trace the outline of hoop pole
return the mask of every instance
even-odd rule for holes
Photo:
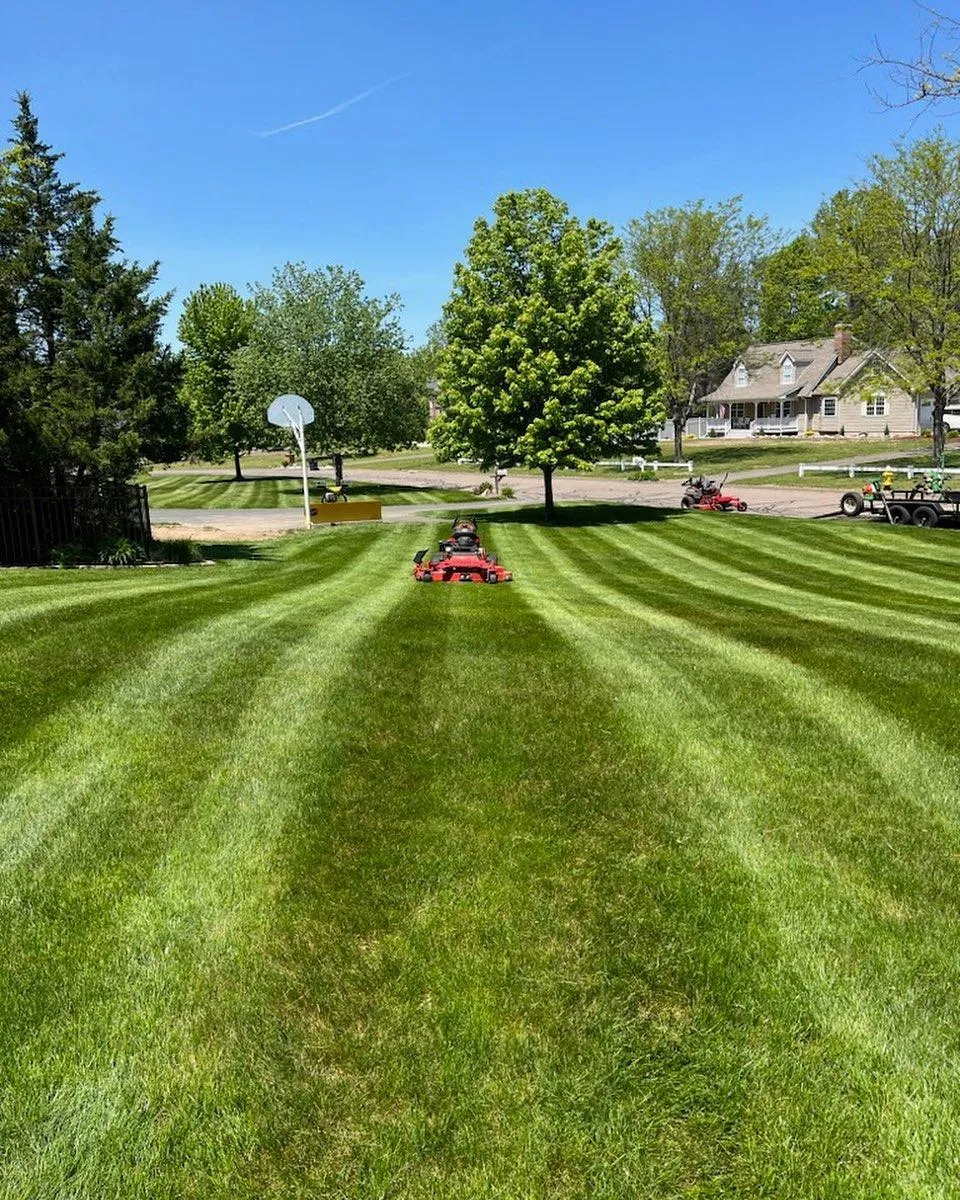
[[[298,438],[301,455],[305,526],[310,529],[310,512],[309,489],[305,448],[305,438],[302,412],[298,409],[299,424],[298,433]]]

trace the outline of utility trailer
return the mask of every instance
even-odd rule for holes
[[[883,517],[893,524],[911,524],[922,527],[933,527],[939,524],[949,524],[960,527],[960,491],[946,491],[934,493],[921,489],[901,490],[876,488],[869,492],[849,491],[842,496],[840,503],[841,512],[847,517],[856,517],[865,512]]]

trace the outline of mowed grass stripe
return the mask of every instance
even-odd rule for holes
[[[649,577],[668,576],[685,585],[698,578],[715,589],[719,611],[730,596],[736,605],[753,605],[779,616],[787,614],[810,623],[840,629],[857,622],[870,623],[878,637],[888,636],[898,642],[908,639],[927,648],[938,647],[950,653],[960,652],[960,631],[955,620],[931,604],[923,614],[894,607],[888,608],[851,583],[847,593],[822,581],[820,588],[808,582],[805,571],[771,573],[750,568],[754,558],[747,543],[736,565],[724,563],[711,554],[708,535],[696,550],[663,529],[661,537],[655,526],[641,536],[622,529],[599,531],[596,536],[606,542],[606,555],[617,562],[622,575],[647,573]],[[887,620],[877,619],[880,612]]]
[[[881,713],[890,713],[898,724],[909,724],[919,736],[938,741],[941,752],[951,753],[956,741],[952,708],[942,700],[954,683],[957,650],[956,619],[946,601],[930,597],[920,618],[911,610],[909,614],[876,612],[869,605],[853,620],[843,610],[859,601],[841,601],[839,611],[830,612],[834,594],[817,592],[802,599],[790,585],[772,581],[762,573],[762,559],[755,566],[759,596],[750,584],[716,581],[707,553],[685,552],[677,541],[664,541],[663,527],[656,524],[613,541],[609,530],[597,531],[605,546],[598,548],[595,540],[568,540],[568,551],[587,573],[612,572],[621,591],[700,622],[704,619],[734,640],[750,640],[792,662],[806,664],[841,687],[854,687],[861,696],[860,717],[868,725]],[[919,637],[914,630],[921,620],[938,629],[933,637]],[[765,593],[782,586],[790,598],[776,605]],[[747,543],[737,574],[749,575],[751,557]],[[917,672],[917,653],[925,653],[923,671]]]
[[[937,552],[922,559],[902,560],[900,552],[908,542],[918,538],[928,539],[930,532],[899,529],[890,531],[895,541],[888,540],[882,527],[870,527],[871,536],[887,543],[886,553],[868,560],[853,554],[856,544],[821,530],[818,543],[797,536],[792,529],[787,533],[779,523],[775,531],[768,531],[752,522],[748,545],[758,564],[769,562],[772,571],[781,566],[795,575],[798,565],[810,581],[838,579],[846,591],[853,585],[862,596],[874,598],[885,606],[905,609],[926,604],[934,598],[956,603],[960,581],[960,550],[951,531],[933,532],[938,541]],[[736,529],[713,527],[710,532],[710,548],[723,562],[742,553],[743,541]]]
[[[152,507],[159,510],[171,508],[227,508],[231,509],[297,507],[303,503],[302,486],[298,473],[284,476],[251,477],[240,482],[228,477],[176,476],[148,478],[148,489]],[[401,482],[395,484],[355,483],[350,488],[350,496],[356,500],[378,500],[385,505],[414,505],[418,504],[470,502],[474,497],[468,488],[421,488]],[[332,480],[311,478],[309,486],[311,501],[320,501]]]
[[[311,620],[301,615],[296,639],[241,701],[232,693],[234,726],[225,743],[219,729],[221,758],[191,801],[187,820],[180,821],[138,888],[126,890],[92,960],[69,980],[74,1015],[65,1025],[51,1022],[18,1055],[38,1068],[21,1077],[19,1102],[7,1119],[28,1124],[34,1136],[5,1174],[14,1194],[51,1194],[72,1155],[83,1163],[75,1194],[93,1194],[109,1178],[117,1188],[127,1171],[148,1172],[166,1167],[166,1155],[184,1150],[174,1112],[162,1117],[166,1090],[188,1093],[192,1121],[211,1105],[230,1105],[217,1090],[225,1047],[218,1038],[218,1020],[256,984],[262,942],[271,927],[276,841],[304,785],[303,758],[315,748],[311,735],[323,739],[323,711],[336,703],[336,690],[348,673],[351,648],[387,617],[405,578],[381,575],[371,584],[366,559],[376,546],[366,539],[368,552],[334,584],[340,592],[352,591],[352,601]],[[222,1130],[204,1127],[203,1134],[230,1141],[239,1128],[225,1109]],[[159,1112],[156,1121],[143,1118],[142,1099],[151,1094]],[[381,539],[390,547],[404,540],[401,532]],[[317,695],[320,677],[331,691]]]
[[[150,660],[104,685],[100,692],[47,722],[27,745],[33,748],[21,764],[11,754],[3,765],[7,782],[2,813],[4,867],[0,888],[7,917],[3,930],[2,974],[14,986],[0,990],[0,1002],[12,1005],[1,1024],[7,1039],[43,1015],[45,985],[61,991],[68,966],[90,953],[87,940],[99,938],[114,906],[139,885],[182,822],[190,821],[196,792],[216,770],[223,747],[256,704],[265,661],[282,667],[313,628],[352,609],[358,574],[368,569],[371,547],[365,545],[352,570],[345,570],[339,594],[312,568],[287,581],[287,590],[181,634]]]
[[[665,789],[644,762],[612,762],[607,737],[616,737],[618,718],[560,639],[550,635],[519,589],[419,587],[391,621],[388,644],[372,638],[354,665],[358,685],[344,699],[341,765],[325,802],[290,839],[290,943],[279,961],[285,985],[279,1011],[277,1146],[252,1194],[268,1193],[274,1179],[298,1179],[306,1195],[495,1197],[653,1194],[644,1187],[690,1173],[691,1148],[673,1066],[684,1072],[672,1045],[675,1011],[684,1006],[664,968],[666,926],[650,889],[658,877],[644,801]],[[697,1161],[716,1153],[713,1141],[692,1151]],[[751,967],[739,962],[732,974],[741,987]]]
[[[630,621],[617,629],[631,649],[627,658],[610,655],[610,629],[585,626],[573,587],[558,604],[550,580],[564,570],[561,554],[532,537],[526,571],[542,550],[541,585],[554,598],[551,613],[629,711],[645,749],[658,739],[667,759],[682,745],[684,755],[673,771],[678,798],[686,793],[690,818],[711,853],[734,857],[756,882],[766,915],[776,925],[789,973],[779,989],[785,997],[801,992],[803,1004],[779,1003],[781,1021],[802,1023],[804,1008],[815,1015],[822,1034],[842,1047],[843,1071],[817,1087],[821,1119],[773,1104],[754,1119],[769,1122],[776,1111],[781,1133],[797,1151],[802,1138],[784,1119],[804,1115],[807,1138],[824,1139],[822,1121],[836,1119],[859,1139],[849,1121],[851,1099],[869,1119],[875,1175],[817,1188],[817,1194],[874,1195],[905,1187],[911,1195],[939,1195],[959,1164],[951,1132],[957,1118],[956,1050],[941,1015],[960,979],[956,952],[944,955],[944,939],[957,920],[957,834],[955,818],[943,823],[944,810],[960,779],[955,759],[931,799],[939,812],[932,822],[903,776],[915,762],[906,761],[895,781],[889,748],[884,778],[864,769],[861,740],[851,748],[838,739],[833,761],[818,759],[816,739],[830,729],[836,697],[829,693],[818,710],[816,685],[788,668],[778,690],[769,677],[760,697],[751,685],[756,663],[740,678],[745,648],[731,640],[724,650],[712,633],[700,631],[708,648],[698,651],[692,638],[675,666],[653,641],[640,603],[627,604]],[[723,679],[727,696],[722,712],[698,704],[698,679]],[[567,570],[585,590],[618,604],[615,582]],[[814,1143],[807,1168],[828,1178],[830,1163]],[[780,1065],[787,1080],[804,1054],[795,1048]],[[805,1194],[801,1187],[788,1187],[789,1171],[777,1194]],[[937,986],[916,986],[936,971]],[[776,1146],[767,1146],[768,1164],[777,1160]],[[789,744],[780,731],[786,723],[793,731]],[[924,1063],[923,1087],[918,1089],[918,1064]],[[631,635],[639,618],[648,627]],[[877,738],[872,763],[883,750]]]

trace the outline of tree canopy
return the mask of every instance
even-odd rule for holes
[[[661,378],[663,400],[674,425],[675,457],[681,460],[683,428],[690,416],[700,408],[704,397],[720,383],[735,357],[746,345],[755,326],[759,292],[759,265],[770,243],[767,220],[743,213],[741,197],[735,197],[710,209],[700,200],[678,208],[663,208],[629,222],[626,259],[636,283],[642,314],[655,325],[654,359]]]
[[[242,480],[240,453],[264,442],[266,426],[262,398],[243,394],[234,383],[234,361],[236,353],[249,342],[254,322],[254,307],[226,282],[201,286],[187,298],[178,326],[178,334],[185,347],[183,380],[180,394],[189,411],[191,449],[205,457],[218,458],[225,454],[233,455],[236,480]]]
[[[865,343],[892,351],[910,387],[933,396],[934,457],[941,458],[944,444],[943,412],[946,405],[960,394],[960,149],[941,133],[909,144],[901,144],[891,156],[876,155],[869,163],[870,175],[860,186],[840,191],[821,206],[813,224],[819,256],[832,287],[857,301],[850,305],[854,330]]]
[[[244,404],[259,404],[263,410],[274,396],[288,392],[300,394],[312,404],[317,418],[307,429],[308,446],[315,455],[333,457],[340,477],[342,454],[408,446],[425,436],[427,404],[406,359],[397,297],[374,298],[366,295],[360,275],[336,265],[313,271],[301,263],[289,263],[275,272],[270,284],[254,286],[252,300],[254,317],[249,342],[234,355],[236,389]]]
[[[156,264],[143,268],[122,258],[112,218],[97,219],[98,195],[59,178],[60,158],[41,138],[28,95],[20,94],[12,139],[0,173],[0,448],[8,473],[55,480],[61,486],[86,476],[122,479],[136,471],[157,393],[169,380],[170,361],[158,335],[169,297],[150,294],[157,277]]]
[[[468,453],[486,466],[521,464],[543,471],[547,512],[553,509],[552,477],[557,468],[588,466],[604,454],[640,446],[652,436],[663,415],[653,396],[657,381],[650,363],[648,326],[636,319],[634,289],[621,264],[622,246],[608,225],[592,219],[581,223],[560,199],[541,189],[503,194],[494,204],[494,220],[478,219],[463,262],[456,264],[452,294],[444,308],[443,329],[446,341],[440,364],[442,414],[430,431],[440,459]]]
[[[773,342],[815,338],[829,335],[846,314],[842,298],[831,289],[825,275],[815,239],[808,233],[802,233],[785,245],[771,252],[760,263],[759,323],[756,337],[762,342]]]

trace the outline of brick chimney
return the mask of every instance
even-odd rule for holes
[[[850,356],[852,349],[852,338],[850,332],[843,325],[838,323],[835,327],[834,338],[835,353],[838,363],[842,363]]]

